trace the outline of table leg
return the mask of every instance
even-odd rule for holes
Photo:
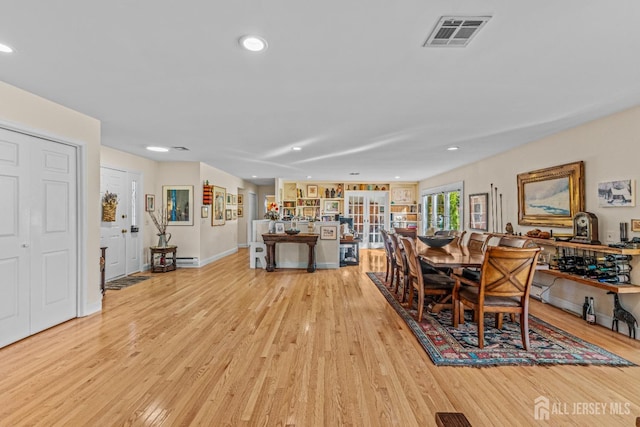
[[[316,268],[315,257],[315,243],[310,243],[308,244],[309,248],[309,252],[308,265],[307,271],[311,273],[315,272]]]
[[[267,272],[273,272],[275,268],[275,242],[273,243],[266,243],[267,247],[267,269],[266,267]]]

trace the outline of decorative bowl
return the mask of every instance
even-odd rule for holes
[[[440,248],[445,246],[451,243],[456,237],[454,236],[422,236],[418,235],[417,237],[425,244],[430,247],[436,248]]]
[[[289,229],[285,230],[285,233],[290,235],[294,235],[300,233],[300,230],[296,229]]]

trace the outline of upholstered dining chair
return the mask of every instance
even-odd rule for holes
[[[484,348],[484,312],[495,313],[496,328],[501,329],[502,325],[503,313],[509,313],[520,314],[520,324],[523,346],[525,350],[529,350],[528,318],[529,296],[540,248],[516,248],[500,246],[487,247],[481,270],[480,280],[476,282],[454,273],[455,283],[453,294],[453,326],[457,328],[460,321],[460,311],[461,305],[471,307],[474,311],[478,332],[478,348]]]
[[[408,279],[408,266],[404,250],[400,241],[397,233],[390,233],[389,236],[390,236],[393,248],[396,265],[395,290],[392,283],[391,290],[398,294],[400,288],[401,280],[402,278],[402,293],[401,302],[404,302],[407,291]]]
[[[424,312],[424,300],[427,295],[433,296],[437,298],[436,306],[439,308],[433,310],[435,311],[451,307],[451,298],[455,281],[443,273],[431,273],[423,274],[417,250],[413,239],[402,236],[399,239],[405,250],[407,262],[409,269],[409,294],[408,299],[410,308],[413,301],[414,295],[414,291],[417,291],[418,297],[418,304],[417,321],[421,322]]]
[[[389,234],[385,229],[380,229],[381,233],[384,240],[383,241],[385,250],[386,260],[386,269],[385,280],[387,283],[390,279],[392,287],[395,273],[397,266],[395,259],[395,256],[391,240]]]

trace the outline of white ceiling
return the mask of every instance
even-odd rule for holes
[[[541,0],[530,2],[507,0],[425,0],[223,1],[114,0],[110,1],[64,0],[59,1],[3,0],[0,9],[0,42],[13,46],[15,54],[0,54],[0,79],[101,120],[103,145],[161,161],[200,161],[259,184],[271,178],[326,180],[420,180],[556,132],[640,103],[640,3],[636,0]],[[493,16],[466,48],[421,47],[442,15]],[[258,34],[269,42],[269,50],[258,54],[240,50],[237,39],[244,34]],[[144,149],[146,145],[185,146],[191,151],[154,154]],[[446,147],[456,144],[461,149],[451,153]],[[302,146],[303,151],[293,152],[291,146]]]

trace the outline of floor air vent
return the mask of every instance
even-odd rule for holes
[[[462,47],[466,46],[477,33],[488,21],[492,17],[488,16],[464,17],[444,16],[440,19],[423,46],[435,46]]]

